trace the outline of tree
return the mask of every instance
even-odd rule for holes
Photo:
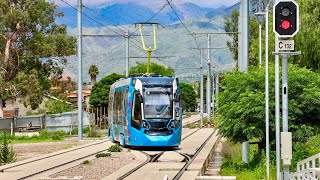
[[[231,17],[231,19],[230,19],[226,17],[225,20],[225,31],[228,32],[238,32],[238,27],[239,11],[236,9],[235,8],[232,12]],[[229,40],[227,43],[227,45],[232,53],[233,57],[235,61],[238,61],[238,34],[231,34],[232,39],[231,43]]]
[[[319,27],[320,19],[320,13],[319,0],[314,1],[298,0],[297,3],[299,4],[300,10],[299,8],[300,14],[300,30],[294,38],[295,42],[295,49],[301,50],[301,55],[295,57],[293,62],[300,65],[300,66],[304,66],[313,70],[313,71],[320,72],[320,49],[318,48],[320,45],[319,36],[320,38],[320,25]]]
[[[26,0],[22,1],[10,0],[0,0],[0,34],[3,38],[0,38],[0,52],[1,56],[0,65],[0,101],[7,98],[11,97],[15,98],[16,96],[21,95],[25,97],[23,101],[26,106],[30,105],[32,109],[36,109],[43,99],[43,95],[50,87],[49,76],[60,76],[63,69],[58,66],[58,62],[66,62],[64,57],[75,54],[76,41],[74,37],[67,36],[66,25],[59,25],[55,23],[55,17],[63,17],[63,13],[57,12],[57,6],[52,2],[47,2],[44,0]]]
[[[264,68],[251,67],[248,74],[235,71],[225,74],[221,87],[223,91],[219,96],[219,106],[220,122],[219,127],[222,134],[230,140],[234,142],[242,142],[244,138],[253,139],[260,139],[259,147],[262,148],[265,146],[265,88],[264,84],[265,76]],[[320,117],[320,75],[305,68],[300,68],[295,65],[289,65],[289,103],[289,121],[290,131],[293,132],[293,139],[297,141],[302,138],[298,136],[305,136],[310,135],[310,129],[317,129],[320,127],[318,121]],[[270,139],[275,139],[275,122],[274,111],[275,107],[274,84],[274,67],[270,66],[270,94]],[[306,128],[298,128],[304,126]]]
[[[165,67],[161,65],[155,63],[151,63],[150,67],[150,71],[152,74],[156,74],[164,76],[174,76],[174,70],[170,67]],[[130,68],[129,74],[142,74],[146,73],[147,69],[147,64],[145,63],[139,63],[138,61],[137,65]]]
[[[113,73],[103,78],[93,86],[91,93],[90,100],[90,104],[93,106],[97,107],[102,106],[107,107],[108,105],[109,96],[110,86],[111,85],[119,79],[124,77],[124,75]]]
[[[182,102],[183,110],[186,111],[195,111],[195,109],[197,105],[196,97],[196,93],[195,90],[191,84],[181,83],[180,84],[182,98]]]
[[[249,52],[249,65],[254,66],[258,65],[259,61],[259,36],[258,27],[259,25],[257,19],[254,17],[250,17],[249,20],[249,43],[250,47]],[[228,32],[238,32],[238,25],[239,13],[238,9],[234,9],[231,15],[230,19],[226,17],[225,20],[225,31]],[[232,54],[235,61],[238,61],[238,35],[237,33],[229,34],[232,38],[232,41],[228,41],[227,44]]]
[[[91,65],[89,69],[89,72],[88,72],[90,76],[91,80],[91,81],[94,85],[96,82],[96,78],[99,73],[99,70],[97,66],[95,65]]]
[[[45,107],[47,108],[47,112],[45,113],[50,114],[57,114],[65,112],[69,112],[72,111],[72,107],[71,107],[67,104],[64,102],[57,100],[49,100],[45,102]]]

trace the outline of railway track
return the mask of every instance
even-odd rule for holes
[[[93,156],[98,153],[105,152],[105,145],[106,141],[101,141],[87,145],[83,145],[83,146],[60,152],[50,155],[34,159],[22,161],[21,163],[11,164],[5,166],[0,169],[0,177],[6,176],[6,179],[23,179],[36,178],[34,177],[50,171],[73,163],[78,162],[86,158]],[[47,167],[39,166],[44,161],[51,162]],[[67,158],[59,163],[60,162],[55,162],[55,158],[61,158],[62,156]],[[79,154],[79,156],[71,156],[71,154]],[[94,151],[88,152],[84,152],[89,149]]]
[[[174,153],[178,154],[183,157],[183,159],[179,159],[179,163],[184,163],[184,164],[181,168],[177,170],[177,172],[173,178],[174,179],[176,180],[180,178],[187,170],[197,156],[201,151],[203,148],[216,132],[216,130],[214,130],[205,140],[205,141],[201,143],[201,145],[196,148],[194,153],[190,154],[182,151],[184,151],[183,149],[177,150],[168,150],[162,151],[152,155],[149,153],[144,151],[140,151],[147,157],[146,161],[145,161],[133,169],[127,172],[121,176],[116,179],[118,180],[129,179],[133,179],[135,178],[130,176],[135,173],[139,173],[138,171],[142,169],[145,166],[151,164],[153,165],[157,163],[157,162],[161,163],[162,162],[170,163],[170,159],[168,162],[159,160],[162,157],[167,153]],[[196,133],[201,129],[197,129],[189,134],[182,138],[182,142],[187,139],[191,137],[192,139],[192,135],[196,135]],[[178,161],[173,160],[173,163],[176,163]],[[145,176],[145,175],[146,174],[142,175]]]

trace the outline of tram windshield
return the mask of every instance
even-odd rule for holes
[[[144,116],[145,118],[156,119],[163,119],[172,118],[172,88],[170,87],[163,87],[148,85],[150,86],[144,87]]]

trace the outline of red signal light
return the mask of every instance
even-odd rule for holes
[[[283,22],[282,20],[281,26],[284,30],[288,30],[291,26],[291,25],[290,21],[286,20],[284,20]]]

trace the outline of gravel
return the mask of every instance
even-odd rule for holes
[[[121,152],[113,152],[110,157],[106,157],[96,158],[92,160],[91,160],[89,164],[81,164],[77,166],[67,169],[55,174],[51,175],[50,178],[56,178],[64,176],[83,176],[82,180],[95,180],[103,178],[113,173],[119,169],[133,161],[136,157],[127,150],[125,149]]]
[[[31,143],[25,143],[13,144],[12,146],[15,151],[17,155],[17,161],[19,161],[27,159],[41,156],[45,154],[51,153],[62,150],[67,149],[74,147],[78,144],[78,140],[77,137],[69,137],[60,142],[51,142]],[[91,143],[95,141],[94,139],[87,139],[80,142],[79,145],[81,145]]]

